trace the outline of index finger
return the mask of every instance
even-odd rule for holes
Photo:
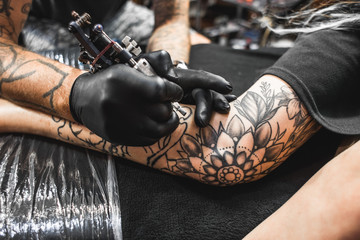
[[[183,96],[183,92],[182,88],[178,85],[174,83],[163,78],[157,77],[155,77],[151,87],[149,87],[153,89],[149,89],[150,95],[148,96],[151,100],[156,101],[165,101],[176,102],[181,100]]]

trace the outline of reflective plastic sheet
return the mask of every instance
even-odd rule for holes
[[[0,134],[0,239],[122,239],[121,217],[118,186],[113,159],[103,154],[74,147],[67,144],[36,136],[5,134]]]

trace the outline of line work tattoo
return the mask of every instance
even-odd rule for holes
[[[0,22],[1,20],[0,27],[0,37],[7,36],[13,36],[15,33],[15,26],[13,21],[11,17],[10,19],[11,12],[9,11],[14,9],[10,6],[11,0],[1,0],[0,3]]]
[[[40,75],[46,72],[52,79],[55,83],[53,87],[50,84],[50,88],[39,97],[45,100],[43,104],[38,103],[18,97],[15,92],[11,98],[11,101],[15,102],[38,109],[45,110],[50,113],[57,113],[54,104],[54,93],[62,86],[64,81],[68,74],[49,62],[39,59],[33,59],[22,62],[19,51],[26,51],[17,49],[12,45],[0,43],[0,92],[0,96],[7,98],[3,91],[3,88],[8,85],[22,83],[20,82],[25,81],[29,84],[31,84],[30,76],[33,79],[40,79]],[[40,72],[33,68],[34,64],[43,70]],[[32,87],[36,88],[36,82],[34,82]],[[21,84],[18,91],[25,91],[21,89]]]
[[[188,2],[183,0],[167,1],[169,0],[155,0],[154,3],[155,28],[153,33],[149,41],[147,48],[148,51],[165,50],[169,52],[173,60],[181,60],[188,62],[189,58],[190,44],[189,21],[188,13],[189,11],[188,6]]]
[[[313,134],[321,127],[310,117],[304,107],[295,94],[289,87],[285,86],[276,92],[269,82],[262,82],[256,91],[249,91],[233,103],[233,112],[225,122],[221,121],[217,124],[212,124],[204,128],[194,128],[194,124],[189,125],[193,116],[192,108],[186,107],[188,114],[180,120],[180,124],[175,133],[162,139],[158,143],[148,147],[139,148],[126,146],[115,146],[88,131],[84,131],[84,127],[56,118],[52,119],[58,123],[58,137],[70,143],[74,139],[81,142],[82,146],[129,159],[172,174],[193,178],[207,184],[223,186],[249,182],[259,179],[267,175],[281,164],[286,159]],[[286,116],[289,124],[282,126],[279,122],[280,117]],[[65,132],[72,132],[67,136]]]
[[[10,16],[10,10],[14,10],[12,9],[14,8],[10,7],[11,0],[1,0],[0,3],[0,14],[3,13],[7,14],[6,15],[6,16]]]

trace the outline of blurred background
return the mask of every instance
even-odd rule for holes
[[[257,49],[260,47],[291,47],[295,36],[291,36],[282,37],[272,34],[267,30],[265,22],[271,26],[276,27],[281,27],[281,20],[274,22],[264,16],[269,13],[281,17],[285,16],[298,7],[305,0],[192,0],[190,3],[190,21],[192,29],[206,37],[212,42],[224,46],[228,46],[237,49]],[[144,5],[151,9],[152,4],[152,0],[132,0],[139,4]]]

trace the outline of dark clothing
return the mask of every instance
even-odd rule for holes
[[[302,100],[313,117],[322,125],[332,131],[343,134],[360,134],[360,96],[359,92],[360,88],[360,31],[346,31],[324,30],[300,37],[294,47],[290,49],[272,66],[264,73],[275,75],[281,78],[290,84]]]
[[[65,25],[66,25],[72,20],[71,16],[71,12],[74,10],[81,14],[87,11],[92,17],[93,22],[102,23],[106,20],[114,15],[121,7],[127,0],[100,0],[102,1],[94,0],[33,0],[32,7],[30,15],[39,18],[45,18],[57,21]]]

